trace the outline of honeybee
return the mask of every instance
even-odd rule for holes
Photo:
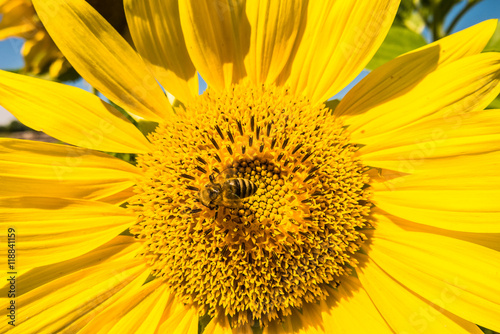
[[[231,208],[237,207],[242,200],[255,194],[259,187],[253,182],[244,178],[238,178],[235,170],[231,168],[219,174],[215,179],[213,175],[210,175],[210,183],[207,183],[202,190],[200,190],[199,196],[202,203],[206,206],[212,209],[219,205]]]

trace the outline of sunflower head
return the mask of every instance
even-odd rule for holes
[[[356,146],[349,143],[348,135],[341,123],[333,117],[330,109],[323,106],[314,106],[305,98],[294,95],[288,89],[265,85],[240,84],[228,91],[218,92],[210,89],[182,110],[178,110],[176,120],[160,127],[149,137],[155,148],[152,152],[138,157],[138,165],[147,176],[136,188],[136,195],[132,207],[140,219],[132,231],[144,242],[143,255],[152,267],[155,276],[165,281],[185,304],[195,304],[210,315],[225,314],[233,318],[235,325],[255,322],[266,326],[270,321],[290,315],[292,308],[301,308],[304,303],[323,300],[327,297],[326,286],[337,286],[340,277],[350,274],[357,262],[353,257],[365,238],[361,230],[366,226],[370,208],[367,169],[355,158]],[[210,200],[222,197],[222,204],[212,207],[203,201],[208,185],[219,187]],[[255,191],[223,189],[230,185],[228,180],[238,180],[242,187],[256,187]],[[240,195],[237,201],[231,195]]]

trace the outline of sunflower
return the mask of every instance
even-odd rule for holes
[[[21,38],[25,40],[21,53],[24,59],[25,64],[22,72],[36,75],[41,75],[48,74],[51,78],[65,80],[75,79],[75,74],[69,63],[47,32],[36,13],[31,0],[0,0],[0,16],[2,16],[0,23],[0,40],[14,37]],[[88,2],[104,16],[113,26],[118,31],[124,36],[128,36],[128,30],[127,28],[121,0],[88,0]]]
[[[31,0],[0,0],[0,13],[3,16],[0,22],[0,40],[15,37],[24,39],[25,43],[21,51],[25,64],[23,71],[37,75],[48,71],[52,77],[57,77],[61,73],[68,69],[70,65],[65,59],[61,52],[59,51],[39,20],[32,5]]]
[[[357,76],[380,46],[394,17],[400,1],[151,1],[125,0],[125,11],[138,54],[84,0],[34,1],[35,7],[52,38],[78,72],[98,90],[129,113],[159,124],[147,137],[111,105],[78,88],[0,71],[0,103],[23,123],[72,145],[61,145],[9,139],[1,139],[1,225],[10,237],[2,241],[3,259],[9,254],[10,275],[1,295],[15,294],[1,310],[4,320],[0,328],[11,333],[199,333],[394,333],[482,333],[476,324],[500,331],[499,163],[500,157],[499,110],[482,111],[500,92],[500,54],[481,52],[496,28],[496,21],[487,21],[401,56],[371,72],[338,103],[324,102]],[[136,153],[134,166],[102,152]],[[198,72],[208,82],[208,90],[198,96]],[[171,105],[164,92],[170,92],[177,100]]]

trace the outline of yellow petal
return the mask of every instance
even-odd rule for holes
[[[188,334],[198,334],[198,309],[184,304],[176,299],[170,299],[170,303],[165,310],[156,333]]]
[[[14,329],[5,322],[0,323],[0,332],[4,332],[9,327],[9,333],[56,333],[65,331],[69,333],[76,333],[89,321],[110,304],[113,303],[129,290],[139,290],[149,273],[142,260],[127,260],[125,261],[117,261],[99,266],[88,268],[58,279],[50,283],[31,291],[16,299],[16,315],[17,323]],[[5,319],[6,309],[1,308],[0,315]]]
[[[249,36],[240,35],[240,25],[249,24],[244,16],[245,1],[239,0],[227,0],[209,1],[188,0],[178,2],[182,27],[189,54],[196,68],[209,86],[220,90],[230,87],[232,83],[237,83],[246,76],[243,60],[245,55],[248,51]]]
[[[49,69],[49,73],[50,77],[55,78],[59,77],[62,74],[68,70],[70,66],[66,59],[64,58],[59,58],[55,60],[50,65]]]
[[[0,13],[2,17],[0,21],[0,40],[11,37],[26,37],[34,33],[36,28],[34,22],[29,18],[35,14],[30,2],[26,1],[14,1],[11,0],[7,1],[0,1]]]
[[[277,319],[271,322],[263,331],[264,334],[327,334],[331,332],[336,332],[336,327],[328,327],[331,323],[323,321],[325,316],[328,317],[329,307],[324,304],[326,303],[305,303],[301,309],[292,309],[292,313],[282,319]],[[327,292],[331,293],[332,289]]]
[[[70,259],[90,251],[109,241],[135,223],[135,217],[125,209],[106,203],[82,200],[75,200],[44,197],[5,197],[0,199],[0,206],[2,214],[0,218],[0,224],[4,230],[11,228],[15,230],[17,256],[15,265],[16,269],[21,269],[37,267]],[[7,258],[6,233],[2,237],[1,255]]]
[[[482,233],[500,233],[500,205],[496,199],[500,185],[500,178],[497,171],[500,166],[500,153],[496,152],[491,154],[463,156],[452,159],[439,159],[423,165],[414,174],[402,177],[390,179],[384,182],[372,182],[373,196],[372,200],[377,207],[391,214],[414,222],[439,228],[458,231]]]
[[[428,167],[425,166],[439,163],[442,168],[447,160],[458,156],[494,152],[500,149],[500,134],[498,130],[500,123],[500,110],[488,110],[473,112],[464,111],[459,113],[452,114],[448,117],[434,117],[389,133],[370,138],[370,144],[361,148],[358,152],[364,164],[372,166],[394,170],[406,173],[415,173]],[[455,164],[450,159],[449,168],[455,168]]]
[[[381,215],[387,216],[397,227],[407,231],[431,233],[462,240],[468,242],[477,244],[500,252],[500,233],[481,233],[465,232],[452,230],[448,230],[428,225],[420,224],[391,215],[377,209],[371,212],[377,217]]]
[[[167,290],[166,283],[159,280],[158,286],[154,291],[143,297],[143,291],[147,289],[149,285],[154,286],[154,281],[142,287],[142,293],[135,293],[126,299],[121,301],[120,305],[124,304],[129,306],[131,305],[135,306],[131,311],[119,318],[120,320],[109,333],[123,334],[129,332],[129,333],[146,334],[153,333],[157,326],[170,294]]]
[[[131,289],[121,296],[115,303],[92,319],[78,334],[92,333],[153,333],[158,325],[159,319],[166,304],[169,299],[169,295],[166,291],[166,285],[162,284],[161,280],[154,280],[136,289]]]
[[[0,40],[3,40],[8,38],[22,36],[29,33],[33,31],[33,27],[32,24],[28,23],[24,23],[20,22],[16,23],[16,25],[12,26],[2,26],[3,20],[0,23]]]
[[[247,73],[251,80],[257,85],[265,83],[269,84],[273,84],[285,66],[290,60],[291,53],[300,28],[301,19],[306,10],[306,2],[299,0],[286,1],[282,0],[270,1],[255,0],[257,1],[246,1],[246,20],[248,20],[248,24],[242,24],[240,34],[243,36],[250,36],[250,42],[249,49],[244,61]]]
[[[135,190],[134,192],[135,186],[131,186],[131,187],[122,190],[112,195],[107,197],[99,198],[99,201],[103,202],[117,205],[121,205],[129,200],[132,196],[136,195]]]
[[[115,109],[94,95],[75,87],[21,75],[0,71],[0,105],[11,112],[21,122],[37,131],[42,131],[60,140],[77,146],[104,151],[131,153],[145,153],[149,151],[149,143],[140,131],[136,128]]]
[[[303,94],[311,99],[313,103],[323,102],[334,95],[343,88],[359,74],[375,53],[383,41],[392,23],[399,4],[399,0],[371,1],[361,1],[349,0],[337,1],[330,0],[326,1],[309,1],[307,11],[303,11],[302,23],[303,27],[300,31],[296,46],[287,68],[282,78],[291,89],[298,94]]]
[[[459,155],[454,157],[439,159],[432,159],[422,162],[418,167],[411,171],[413,174],[391,179],[390,173],[388,179],[384,181],[384,170],[377,182],[372,182],[372,189],[379,191],[389,191],[412,190],[428,191],[441,190],[455,190],[459,191],[468,190],[494,190],[500,188],[500,176],[498,172],[500,169],[500,151],[496,151],[488,154],[479,154]],[[484,130],[485,136],[488,130]]]
[[[80,269],[76,269],[69,272],[58,264],[35,269],[57,270],[62,268],[62,272],[66,275],[89,266],[85,265],[91,257],[92,261],[90,265],[102,268],[105,266],[110,266],[114,268],[113,274],[119,276],[118,278],[122,280],[119,266],[127,264],[121,260],[127,260],[133,262],[140,263],[137,259],[137,251],[140,246],[135,238],[131,237],[126,237],[133,240],[123,240],[124,236],[117,236],[113,249],[114,253],[106,250],[106,252],[98,252],[99,249],[86,254],[82,257],[76,258],[64,263],[77,265]],[[66,329],[67,333],[77,333],[83,328],[99,314],[113,305],[120,304],[125,296],[136,293],[141,289],[141,287],[150,275],[150,271],[146,270],[131,282],[114,294],[106,294],[99,296],[95,307],[89,312],[83,314],[78,319],[74,319]],[[103,246],[111,247],[113,241]],[[83,260],[85,264],[76,263],[78,260]],[[106,257],[98,259],[99,253]],[[59,275],[61,278],[63,275]]]
[[[156,78],[165,89],[181,101],[187,102],[198,95],[198,79],[196,70],[189,56],[181,27],[177,0],[151,0],[147,1],[141,0],[125,0],[125,12],[135,47],[149,65]]]
[[[441,190],[431,191],[403,190],[401,191],[377,191],[373,197],[373,201],[376,206],[393,215],[422,224],[433,226],[445,229],[469,232],[484,233],[500,233],[500,227],[498,223],[500,215],[497,198],[500,198],[500,190],[476,191],[467,191]]]
[[[326,327],[326,325],[323,321],[322,316],[322,310],[319,304],[313,303],[310,303],[303,305],[302,310],[292,313],[292,317],[295,317],[301,320],[303,327],[294,327],[295,331],[300,334],[327,334],[332,330]]]
[[[64,1],[52,0],[34,0],[33,3],[38,15],[52,38],[68,60],[83,78],[112,101],[123,107],[126,111],[157,122],[173,117],[172,109],[167,98],[140,57],[109,23],[103,18],[85,0],[68,0]]]
[[[439,305],[435,305],[408,290],[402,285],[391,277],[382,269],[365,255],[359,254],[362,263],[361,268],[356,270],[360,281],[371,299],[386,321],[396,333],[449,333],[453,334],[458,333],[474,333],[481,334],[482,332],[476,325],[460,318],[448,312]]]
[[[336,330],[334,327],[326,327],[330,324],[324,322],[322,317],[324,316],[325,310],[324,303],[321,304],[317,303],[305,303],[301,309],[292,309],[292,313],[282,319],[277,319],[271,322],[263,331],[264,334],[327,334]]]
[[[496,28],[497,20],[489,20],[449,36],[423,47],[400,56],[373,71],[347,93],[335,111],[338,116],[344,116],[355,117],[347,123],[357,123],[357,114],[361,120],[363,114],[376,105],[386,102],[399,95],[404,93],[433,71],[461,58],[480,53],[489,41]]]
[[[213,318],[212,319],[205,328],[203,332],[205,334],[252,334],[253,332],[251,326],[248,324],[235,328],[231,328],[229,321],[227,316],[223,314],[219,314],[219,315]],[[276,334],[285,333],[287,332],[274,331],[268,332],[269,327],[266,327],[263,332],[265,334],[271,333]]]
[[[345,277],[337,289],[327,289],[330,295],[327,300],[320,303],[323,310],[323,319],[326,328],[335,333],[393,333],[391,329],[387,324],[380,314],[357,278],[351,277]]]
[[[71,146],[13,139],[0,138],[0,174],[1,180],[0,197],[17,196],[35,196],[101,200],[111,203],[121,200],[121,196],[113,197],[134,185],[136,180],[141,175],[139,170],[126,162],[103,153]]]
[[[45,30],[39,30],[34,32],[32,38],[27,39],[20,53],[24,56],[25,66],[24,71],[33,73],[34,74],[40,74],[45,71],[52,61],[62,56],[62,55],[53,42]]]
[[[140,245],[134,237],[118,235],[114,238],[105,244],[83,255],[64,261],[49,265],[34,268],[23,274],[18,273],[16,281],[16,296],[18,297],[28,292],[51,282],[65,276],[70,275],[78,271],[94,266],[121,260],[133,260],[136,255]],[[1,295],[7,295],[9,286],[8,284],[0,290]]]
[[[468,242],[477,244],[494,250],[500,253],[500,233],[471,233],[451,231],[447,231],[447,235],[456,239],[459,239]],[[445,234],[443,230],[442,234]]]
[[[206,334],[233,334],[233,330],[232,330],[227,317],[223,314],[219,314],[219,315],[211,319],[211,320],[205,328],[203,333]]]
[[[285,324],[280,322],[275,321],[271,323],[266,327],[263,330],[263,334],[292,334],[294,333],[292,329],[288,329],[290,328]],[[230,331],[221,331],[217,332],[211,332],[208,334],[232,334],[232,332]]]
[[[500,263],[500,253],[489,248],[443,236],[426,233],[402,231],[394,226],[387,218],[379,217],[379,223],[374,231],[370,246],[364,247],[365,253],[383,270],[402,285],[436,305],[466,320],[496,331],[500,331],[500,293],[498,263]]]
[[[351,138],[353,142],[369,145],[373,142],[377,142],[377,136],[382,135],[386,136],[390,133],[406,131],[404,128],[417,122],[421,122],[431,119],[441,119],[442,123],[453,123],[467,112],[484,109],[500,92],[500,53],[484,53],[463,58],[441,67],[422,78],[418,82],[414,82],[411,75],[398,78],[398,84],[406,88],[395,95],[390,91],[383,92],[392,96],[383,101],[376,96],[363,107],[365,112],[355,117],[345,120],[352,132]],[[336,110],[342,107],[340,103]]]

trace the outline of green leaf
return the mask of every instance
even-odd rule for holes
[[[22,68],[18,69],[6,69],[5,71],[12,73],[21,74],[23,70]]]
[[[500,109],[500,95],[496,97],[495,100],[494,100],[490,103],[486,109]]]
[[[340,100],[339,99],[335,99],[333,100],[329,100],[325,102],[325,106],[331,110],[330,114],[331,112],[332,116],[336,108],[340,102]]]
[[[130,122],[136,126],[137,126],[137,121],[124,110],[123,108],[112,101],[110,100],[106,101],[111,105],[117,110],[130,121]]]
[[[77,71],[72,67],[69,67],[68,69],[59,74],[59,75],[57,78],[58,81],[62,82],[75,81],[81,78],[81,77]]]
[[[425,45],[427,44],[423,36],[402,26],[392,26],[385,40],[366,68],[372,70],[395,58],[400,55]]]
[[[491,52],[495,51],[496,52],[500,52],[500,24],[497,24],[497,27],[495,32],[486,46],[483,51],[484,52]]]
[[[493,331],[489,329],[487,329],[483,327],[479,326],[480,329],[486,334],[498,334],[498,332]]]
[[[133,165],[137,164],[136,163],[136,154],[124,153],[106,152],[105,152],[112,156],[127,162]]]
[[[158,123],[150,121],[144,121],[142,120],[137,122],[137,126],[140,131],[146,136],[150,133],[154,131],[158,125]]]
[[[425,22],[422,17],[418,12],[415,12],[403,20],[405,26],[412,31],[418,34],[422,33],[426,26]]]
[[[203,333],[205,329],[211,320],[212,318],[207,314],[204,315],[200,317],[199,316],[198,325],[198,333]]]

